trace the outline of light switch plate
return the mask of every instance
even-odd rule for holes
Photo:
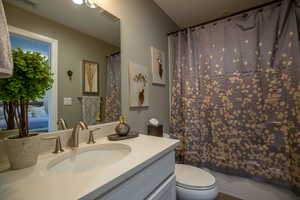
[[[70,97],[66,98],[64,98],[64,105],[67,106],[71,106],[72,104],[72,98]]]

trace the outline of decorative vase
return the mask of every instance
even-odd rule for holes
[[[139,97],[138,95],[140,105],[143,105],[144,103],[144,98],[145,100],[144,93],[144,89],[142,89],[139,93]]]
[[[32,134],[27,137],[21,138],[13,137],[5,138],[4,141],[5,148],[7,152],[8,159],[12,169],[21,169],[29,167],[35,165],[37,162],[38,157],[40,149],[40,135],[38,134]]]
[[[115,130],[116,132],[119,136],[127,136],[130,130],[130,129],[129,125],[125,123],[125,118],[126,117],[122,116],[120,118],[120,123],[116,126]]]
[[[161,62],[159,58],[159,75],[161,80],[163,76],[163,67]]]

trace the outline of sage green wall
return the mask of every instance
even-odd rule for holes
[[[97,0],[97,3],[109,12],[121,19],[121,35],[122,69],[122,112],[127,115],[129,124],[134,128],[132,129],[140,130],[146,133],[146,123],[151,116],[159,119],[163,123],[165,131],[167,132],[169,127],[169,82],[164,86],[157,86],[151,85],[150,88],[149,102],[150,104],[149,108],[137,109],[131,109],[129,106],[129,101],[128,66],[130,61],[132,61],[148,67],[151,73],[151,59],[150,46],[154,46],[164,51],[167,56],[168,50],[168,43],[166,34],[171,31],[176,31],[178,27],[152,0]]]
[[[7,18],[8,24],[22,29],[50,37],[51,38],[58,40],[58,117],[61,118],[62,116],[70,127],[81,119],[81,110],[80,103],[76,97],[82,96],[82,60],[91,60],[99,63],[100,67],[100,91],[102,96],[104,95],[105,87],[105,78],[106,56],[119,50],[119,47],[114,46],[90,36],[81,33],[73,29],[67,27],[63,25],[31,13],[9,4],[4,4],[4,6]],[[73,97],[73,106],[63,106],[63,97]],[[72,70],[74,74],[71,82],[66,74],[68,70]]]

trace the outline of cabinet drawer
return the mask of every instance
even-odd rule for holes
[[[151,164],[127,180],[123,182],[102,196],[98,197],[97,200],[118,200],[122,199],[127,200],[140,200],[144,199],[162,183],[171,175],[174,173],[175,163],[175,159],[174,150],[166,155],[155,161]]]
[[[175,174],[172,174],[169,178],[160,185],[146,200],[176,200],[176,179]]]

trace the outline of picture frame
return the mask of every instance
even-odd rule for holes
[[[83,88],[83,95],[92,96],[98,96],[99,94],[99,64],[96,62],[87,60],[83,60],[82,63],[82,76],[83,82],[82,80]]]
[[[130,107],[149,107],[149,72],[148,67],[144,66],[131,62],[130,61],[129,68],[129,101]]]
[[[151,53],[152,71],[152,84],[165,85],[166,83],[166,63],[165,52],[156,48],[152,46],[151,47]]]

